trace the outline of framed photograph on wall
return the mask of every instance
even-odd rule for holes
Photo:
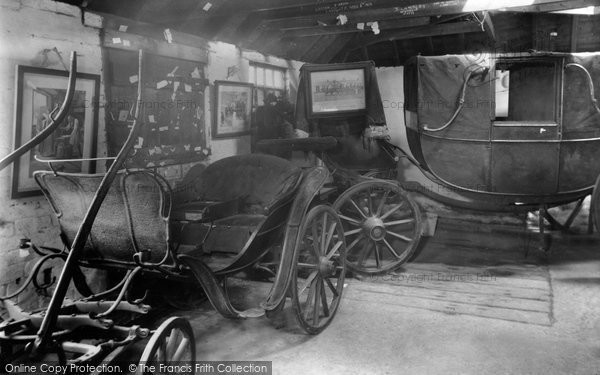
[[[366,114],[367,110],[367,93],[368,89],[367,72],[371,62],[360,62],[356,63],[312,65],[306,64],[302,68],[306,73],[308,112],[309,118],[314,118]]]
[[[227,138],[250,134],[251,130],[251,125],[253,85],[248,83],[225,81],[215,81],[215,99],[213,129],[212,138]]]
[[[48,163],[37,160],[58,160],[52,165],[56,171],[79,173],[95,173],[95,165],[94,161],[80,161],[76,160],[96,157],[99,87],[100,75],[77,73],[75,91],[69,112],[66,118],[51,135],[33,149],[16,160],[13,167],[11,199],[38,195],[42,194],[33,178],[33,171],[49,169]],[[14,149],[19,147],[45,128],[50,122],[50,114],[56,107],[60,107],[66,94],[68,82],[68,72],[64,71],[17,65],[16,84],[15,136]]]

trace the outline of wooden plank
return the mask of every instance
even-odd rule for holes
[[[371,305],[376,306],[378,304],[399,306],[409,308],[414,308],[440,312],[452,315],[465,315],[531,324],[545,326],[552,326],[551,314],[545,312],[517,310],[515,309],[491,308],[483,306],[476,306],[468,305],[446,301],[440,301],[437,303],[432,303],[432,301],[416,297],[388,298],[386,299],[377,294],[365,293],[356,294],[352,288],[348,288],[344,296],[345,303],[352,301],[357,301],[362,303],[366,302]]]
[[[154,54],[170,57],[199,62],[208,63],[208,50],[202,48],[198,48],[175,43],[170,44],[165,41],[160,41],[146,37],[112,30],[106,30],[104,34],[103,47],[114,48],[131,51],[144,50]],[[127,41],[130,45],[125,45],[122,41]]]
[[[446,302],[483,307],[509,309],[546,313],[550,313],[550,300],[545,296],[540,296],[540,298],[522,297],[518,295],[499,293],[485,289],[485,293],[473,293],[469,291],[461,290],[454,290],[434,289],[423,287],[413,287],[393,285],[368,283],[356,283],[352,282],[348,284],[352,289],[356,297],[370,295],[377,295],[373,298],[384,300],[403,299],[409,297],[427,300],[432,303],[439,302]]]

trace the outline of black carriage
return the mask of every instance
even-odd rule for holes
[[[300,169],[283,159],[266,155],[234,156],[214,162],[199,173],[196,167],[176,190],[155,171],[124,168],[136,134],[143,124],[136,119],[129,137],[106,174],[97,175],[64,173],[54,170],[52,160],[48,160],[51,170],[36,172],[35,179],[49,202],[59,222],[64,249],[40,248],[27,239],[21,242],[22,249],[31,248],[42,256],[20,289],[0,299],[11,317],[0,324],[0,351],[2,362],[53,360],[67,364],[110,364],[123,359],[118,356],[132,344],[150,337],[140,359],[141,363],[195,360],[195,343],[192,328],[185,318],[171,317],[153,331],[137,323],[137,317],[147,315],[151,308],[148,302],[153,291],[163,299],[176,304],[188,297],[186,291],[197,289],[199,284],[213,307],[224,316],[230,318],[256,317],[281,311],[289,297],[299,325],[309,334],[318,334],[331,322],[337,311],[344,287],[345,267],[345,245],[342,225],[336,212],[328,205],[320,204],[318,194],[329,174],[325,168]],[[259,307],[241,311],[232,305],[227,293],[227,278],[243,271],[252,274],[260,273],[272,279],[273,285],[266,299]],[[59,258],[65,262],[48,307],[38,311],[27,312],[11,301],[30,285],[45,290],[52,286],[37,279],[46,262]],[[105,291],[94,291],[88,286],[82,268],[98,268],[122,273],[122,278]],[[76,60],[73,56],[67,98],[48,129],[53,130],[65,116],[74,89]],[[1,161],[3,167],[50,133],[46,131]],[[82,297],[72,300],[65,298],[71,281]]]
[[[600,54],[523,53],[499,55],[455,55],[431,57],[417,56],[404,66],[404,126],[386,122],[373,64],[368,62],[303,66],[297,103],[296,126],[310,134],[308,139],[262,141],[262,149],[266,151],[282,147],[316,151],[334,176],[338,195],[334,205],[342,220],[347,242],[347,264],[350,269],[364,273],[383,273],[396,269],[414,255],[422,236],[433,234],[434,226],[428,215],[434,204],[423,208],[417,201],[424,196],[448,207],[475,212],[518,212],[540,210],[540,230],[542,234],[544,217],[556,226],[561,226],[546,210],[551,207],[575,201],[579,209],[584,198],[593,192],[592,213],[597,216],[597,180],[599,173],[600,111],[597,100],[599,84]],[[335,97],[327,96],[316,89],[322,80],[332,75],[362,82],[363,89]],[[392,141],[389,128],[401,137]]]

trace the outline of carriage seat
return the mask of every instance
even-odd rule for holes
[[[167,182],[154,174],[144,171],[120,171],[113,182],[100,208],[85,246],[82,259],[93,262],[117,261],[134,263],[133,256],[136,251],[150,250],[150,261],[157,262],[164,258],[168,250],[169,229],[168,220],[171,203],[171,198]],[[34,175],[35,180],[41,188],[57,218],[61,229],[61,237],[66,247],[70,247],[104,175],[98,174],[54,173],[50,171],[36,171]]]
[[[211,164],[194,179],[182,190],[177,189],[174,198],[176,205],[173,210],[175,241],[187,245],[202,245],[204,252],[239,252],[255,231],[278,206],[292,198],[302,178],[302,170],[286,160],[271,155],[257,154],[233,156],[221,159]],[[203,214],[195,217],[189,213],[198,212],[199,208]],[[178,225],[177,221],[187,222],[185,226]],[[209,229],[210,233],[206,236]]]

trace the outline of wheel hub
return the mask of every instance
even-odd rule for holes
[[[335,274],[335,269],[336,269],[335,265],[333,261],[324,256],[321,256],[319,260],[318,270],[321,275],[325,277],[331,276]]]
[[[384,224],[381,219],[375,217],[371,217],[364,221],[362,227],[366,235],[375,241],[380,241],[384,239],[386,235],[386,229]]]

